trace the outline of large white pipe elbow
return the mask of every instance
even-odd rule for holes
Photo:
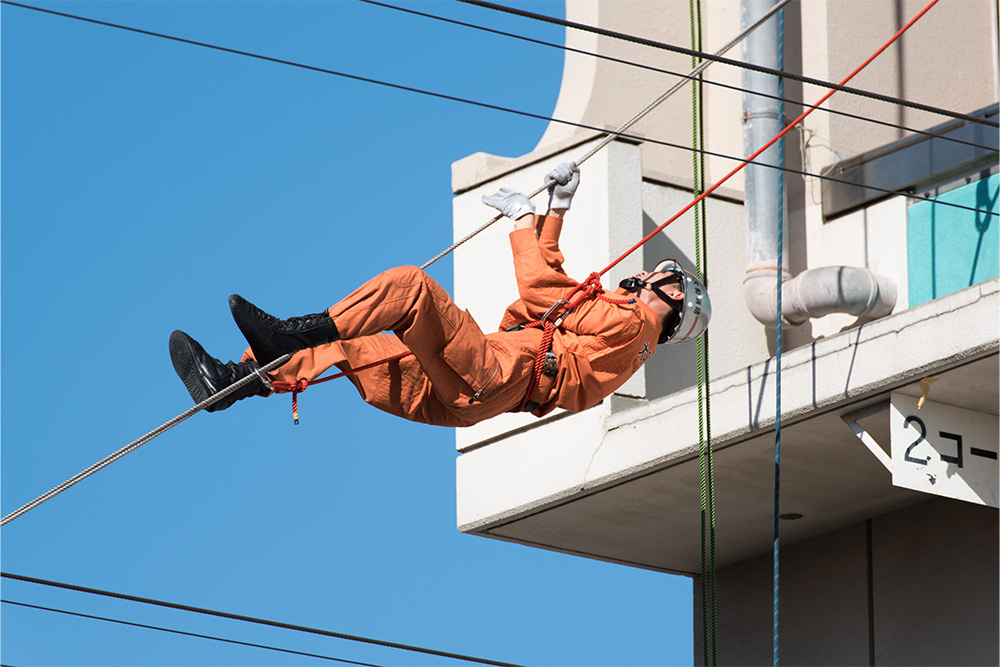
[[[799,325],[810,319],[836,313],[843,313],[861,317],[879,318],[891,314],[895,306],[897,290],[892,280],[864,268],[839,266],[830,266],[805,271],[793,278],[782,281],[782,313],[783,323]],[[778,319],[777,304],[777,276],[775,270],[749,270],[743,283],[747,306],[756,319],[766,325],[775,325]]]
[[[744,289],[747,306],[756,319],[766,325],[776,325],[779,317],[777,306],[778,271],[781,270],[782,322],[794,325],[802,324],[811,318],[837,313],[876,318],[890,314],[895,306],[896,288],[892,281],[867,269],[833,266],[808,270],[793,278],[788,273],[787,246],[779,254],[774,244],[781,225],[787,224],[784,199],[776,194],[783,193],[780,170],[761,166],[766,164],[780,166],[778,148],[772,146],[746,168],[745,201],[747,225],[747,267]],[[744,94],[744,141],[747,154],[751,154],[780,131],[782,114],[777,77],[746,69],[743,74]],[[778,70],[783,66],[779,57],[781,36],[777,20],[772,18],[750,34],[744,42],[744,60]],[[741,0],[743,26],[748,26],[769,9],[774,0]]]

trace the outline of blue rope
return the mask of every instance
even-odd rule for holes
[[[776,367],[776,404],[774,470],[773,567],[773,666],[778,667],[779,663],[779,544],[780,482],[781,407],[782,316],[783,238],[784,193],[783,172],[779,171],[778,180],[777,285]],[[778,66],[783,69],[783,10],[778,13]],[[779,168],[784,166],[782,138],[777,144]],[[779,78],[778,89],[779,98],[783,93],[783,79]]]

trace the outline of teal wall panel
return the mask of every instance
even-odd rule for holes
[[[948,202],[998,213],[998,192],[1000,188],[1000,179],[997,174],[940,195],[934,202],[923,201],[908,208],[908,286],[910,307],[954,292],[997,276],[1000,271],[1000,218],[942,205],[935,202]]]

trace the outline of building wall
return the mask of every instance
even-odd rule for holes
[[[996,0],[965,0],[937,5],[898,42],[876,60],[850,84],[968,113],[996,102],[993,20]],[[907,306],[906,202],[900,198],[829,222],[822,218],[820,179],[786,173],[789,263],[793,275],[810,268],[834,265],[867,267],[892,279],[898,289],[897,310]],[[865,0],[791,2],[784,12],[785,69],[821,79],[839,81],[923,6],[922,0],[871,2]],[[679,80],[676,76],[567,51],[555,117],[597,128],[616,129]],[[578,159],[598,132],[553,122],[529,155],[510,157],[475,154],[454,164],[456,239],[489,217],[478,203],[482,190],[501,185],[533,190],[546,167],[564,159]],[[651,229],[691,199],[678,195],[691,185],[691,153],[657,143],[691,146],[691,93],[688,85],[634,126],[628,133],[654,140],[640,143],[643,229]],[[815,173],[839,160],[898,139],[902,131],[818,111],[787,136],[784,147],[786,166]],[[691,44],[688,2],[654,0],[566,0],[569,19],[684,47]],[[738,213],[710,212],[710,250],[714,267],[735,275],[712,274],[713,287],[736,295],[741,290],[745,229]],[[724,155],[743,156],[742,95],[736,90],[705,86],[707,149]],[[566,46],[684,74],[692,68],[690,57],[572,29],[566,31]],[[736,353],[731,362],[723,357],[720,369],[759,361],[764,350],[774,351],[773,331],[752,319],[741,327],[712,324],[719,350]],[[867,117],[925,129],[941,122],[944,118],[838,92],[826,106]],[[714,0],[703,5],[704,49],[713,53],[740,31],[740,0]],[[856,316],[831,315],[785,331],[785,349],[792,349],[858,324]],[[706,70],[707,79],[740,87],[743,71],[715,63]],[[584,166],[583,198],[612,183],[591,163]],[[826,91],[789,80],[785,86],[785,97],[813,102]],[[715,156],[708,158],[708,182],[713,182],[734,168],[735,161]],[[692,235],[692,216],[686,215],[666,232],[671,239]],[[723,186],[733,203],[742,200],[743,177],[738,173]],[[785,116],[792,119],[803,107],[787,104]],[[464,249],[455,256],[474,254],[469,264],[479,266],[476,251]],[[464,283],[465,270],[456,263],[456,285]],[[739,45],[726,55],[742,58]],[[625,180],[617,177],[613,186],[620,190]],[[739,300],[732,307],[747,310]]]
[[[851,86],[961,112],[971,112],[997,101],[992,43],[996,38],[990,23],[994,23],[995,0],[962,0],[958,2],[940,2],[853,80]],[[825,3],[827,42],[836,46],[825,51],[830,79],[836,81],[850,72],[927,4],[926,0],[897,0],[893,2],[872,2],[868,0],[837,0]],[[829,122],[829,139],[842,158],[870,150],[905,136],[905,131],[884,126],[870,125],[858,132],[858,120],[825,114]],[[863,97],[836,94],[831,100],[831,108],[925,130],[943,121],[942,117],[922,111],[890,105]],[[806,16],[823,11],[810,2]]]
[[[955,3],[940,2],[851,81],[848,85],[967,114],[996,102],[996,0],[965,0]],[[897,312],[908,307],[908,267],[906,253],[906,201],[898,198],[834,220],[823,220],[819,178],[788,176],[792,272],[833,264],[866,267],[891,278],[897,287]],[[897,0],[893,2],[871,2],[863,0],[799,3],[786,19],[786,31],[801,35],[801,73],[821,80],[840,81],[927,4],[922,0]],[[805,171],[817,173],[830,164],[880,147],[908,134],[904,130],[819,111],[810,115],[785,148],[786,162],[802,164]],[[859,96],[837,93],[823,106],[865,118],[925,130],[944,122],[949,118]],[[793,330],[789,340],[793,347],[836,332],[857,322],[855,317],[831,314]],[[805,84],[789,96],[809,101],[817,99],[824,91]],[[786,115],[793,117],[802,108],[786,107]]]
[[[782,548],[782,664],[998,664],[998,511],[942,499],[931,499],[882,515]],[[640,518],[658,519],[684,505],[682,491],[696,480],[688,475],[652,493],[640,477],[662,465],[664,448],[680,443],[688,462],[695,456],[695,346],[662,347],[643,370],[599,406],[576,415],[555,414],[544,420],[510,414],[458,432],[458,523],[471,533],[531,518],[544,536],[533,541],[510,529],[492,536],[576,553],[573,540],[601,530],[565,513],[535,511],[584,499],[609,525],[623,522],[622,506]],[[860,340],[881,325],[833,314],[784,331],[784,350],[812,371],[808,382],[790,385],[788,364],[782,405],[799,405],[808,473],[787,486],[809,487],[815,508],[839,510],[860,501],[840,480],[854,472],[823,443],[860,447],[842,422],[816,388],[841,382],[836,400],[861,404],[923,377],[972,324],[945,308],[934,316],[932,343],[919,349],[934,357],[918,368],[894,355],[915,310],[884,323],[901,329],[863,347]],[[647,141],[615,141],[583,165],[581,187],[562,233],[568,273],[579,279],[604,266],[691,200],[691,153],[655,141],[691,146],[691,96],[687,87],[629,131]],[[966,112],[996,103],[996,0],[944,0],[851,85]],[[896,314],[909,308],[908,200],[899,196],[826,221],[819,178],[787,175],[789,271],[834,265],[866,267],[893,280],[897,289]],[[761,415],[772,414],[770,386],[752,384],[751,369],[766,368],[774,353],[774,331],[753,319],[744,301],[745,237],[742,176],[735,176],[708,199],[709,283],[714,309],[709,352],[713,382],[732,381]],[[923,6],[922,0],[795,0],[785,11],[785,68],[818,79],[839,81]],[[601,133],[552,123],[533,152],[522,156],[472,155],[452,165],[456,240],[493,216],[479,198],[502,185],[530,192],[550,167],[585,154]],[[569,52],[554,117],[614,130],[677,81],[673,76]],[[771,664],[771,556],[768,552],[720,570],[718,587],[720,664]],[[510,224],[503,220],[455,253],[456,300],[489,330],[515,295],[505,237]],[[813,172],[899,138],[901,131],[817,111],[786,138],[784,153],[787,167]],[[690,45],[687,3],[679,0],[567,0],[567,19],[675,44]],[[708,150],[731,156],[744,156],[741,93],[708,86],[705,113]],[[693,216],[688,213],[604,278],[604,287],[667,255],[694,265]],[[679,72],[691,70],[690,58],[568,29],[566,45]],[[944,119],[839,92],[827,103],[840,110],[925,130]],[[740,31],[740,0],[704,1],[705,50],[712,53]],[[768,516],[770,480],[730,467],[728,492],[757,516]],[[615,475],[640,479],[617,506],[593,491]],[[773,462],[770,450],[737,443],[731,452],[769,470]],[[741,86],[741,70],[715,64],[706,71],[710,80]],[[812,103],[826,91],[788,81],[784,95]],[[737,163],[718,156],[708,158],[708,183],[728,173]],[[822,365],[824,348],[845,344],[848,328],[853,338],[835,368]],[[611,559],[642,563],[641,551],[620,540]],[[883,474],[863,488],[869,498],[894,491]],[[854,514],[844,522],[905,505],[909,498]],[[940,380],[933,396],[968,404],[966,393],[944,393]],[[716,438],[735,410],[713,418]],[[789,104],[784,115],[793,119],[802,109]],[[701,651],[700,627],[694,628],[696,654]],[[656,568],[680,571],[674,560]],[[696,559],[696,544],[684,554]]]
[[[1000,663],[1000,574],[998,514],[996,509],[945,499],[935,498],[843,528],[780,550],[780,663],[796,665],[876,665],[880,667],[926,665],[994,665]],[[719,570],[717,580],[717,657],[720,665],[763,665],[772,663],[772,557],[769,552]],[[695,663],[702,664],[700,577],[695,579]]]

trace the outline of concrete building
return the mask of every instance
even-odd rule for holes
[[[714,311],[708,348],[715,479],[719,664],[746,665],[771,663],[772,547],[776,359],[774,302],[778,266],[783,271],[786,308],[800,308],[783,327],[781,507],[781,662],[785,664],[999,664],[999,657],[997,477],[998,349],[998,219],[969,209],[998,211],[997,129],[856,95],[837,93],[823,106],[851,116],[817,111],[786,136],[782,158],[791,170],[837,177],[837,181],[784,172],[786,257],[760,258],[756,244],[776,230],[776,169],[737,174],[707,198],[707,270]],[[542,420],[512,413],[457,433],[458,525],[463,532],[700,579],[699,412],[695,345],[665,346],[613,396],[581,414],[556,413]],[[692,110],[689,85],[588,161],[562,239],[568,274],[580,279],[602,268],[692,200],[692,153]],[[848,85],[992,120],[997,120],[997,1],[944,1],[932,9]],[[747,53],[767,55],[781,43],[786,72],[839,82],[925,6],[923,0],[794,0],[784,10],[782,31],[766,23]],[[643,69],[568,50],[554,118],[612,131],[679,80],[653,68],[685,74],[692,68],[691,57],[568,28],[566,46],[648,66]],[[503,185],[531,192],[552,165],[581,156],[603,136],[599,131],[553,122],[531,154],[511,157],[475,154],[453,164],[455,239],[462,238],[492,216],[479,197]],[[801,113],[800,103],[758,113],[761,100],[735,89],[774,86],[774,80],[716,62],[707,71],[703,91],[707,184],[718,180],[750,153],[758,117],[766,131]],[[488,328],[515,297],[503,223],[491,227],[454,254],[456,300]],[[674,45],[691,46],[688,3],[677,0],[567,0],[566,19]],[[690,212],[604,276],[605,288],[666,256],[695,264],[695,230]],[[771,4],[746,0],[713,0],[703,8],[703,49],[713,54]],[[783,97],[812,103],[827,91],[815,85],[786,80]],[[701,661],[701,627],[695,627],[695,661]],[[929,131],[963,143],[916,134],[901,127]],[[924,197],[891,195],[852,184]],[[838,294],[820,294],[832,279]],[[748,58],[739,46],[728,57]]]

